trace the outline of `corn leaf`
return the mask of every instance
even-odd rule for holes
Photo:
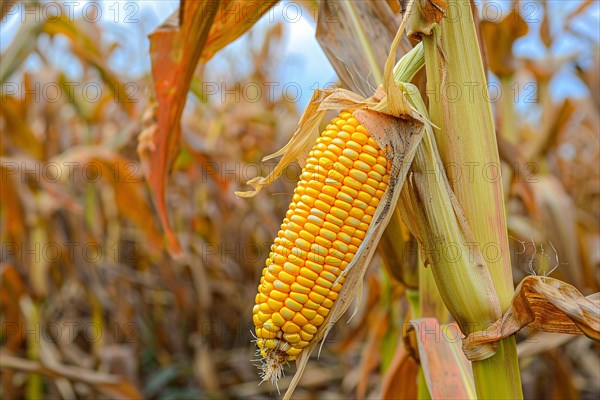
[[[459,327],[454,323],[442,326],[435,318],[424,318],[410,321],[404,340],[406,345],[411,349],[411,353],[419,360],[432,400],[443,399],[464,399],[476,397],[470,363],[462,353]]]
[[[472,360],[485,359],[489,354],[483,350],[482,344],[494,342],[512,335],[524,327],[547,332],[564,333],[579,335],[585,335],[600,342],[600,292],[595,294],[585,297],[574,287],[564,282],[552,278],[541,276],[529,276],[522,281],[517,288],[510,307],[502,318],[483,331],[470,334],[463,342],[463,349],[467,357]]]

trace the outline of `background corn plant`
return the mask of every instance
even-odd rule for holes
[[[241,201],[232,194],[248,180],[273,166],[257,162],[286,143],[299,118],[297,107],[285,99],[264,96],[252,103],[240,92],[240,102],[216,102],[202,89],[211,56],[254,25],[257,19],[210,9],[208,2],[183,2],[182,34],[157,31],[152,38],[155,87],[159,74],[171,80],[164,89],[179,87],[175,95],[153,88],[149,73],[136,79],[137,93],[129,91],[125,71],[112,70],[106,61],[117,44],[105,46],[109,32],[83,19],[23,23],[15,40],[2,52],[1,156],[2,164],[0,224],[2,237],[1,390],[5,398],[91,398],[106,397],[189,398],[271,396],[275,389],[261,384],[252,364],[251,307],[267,250],[289,202],[299,169],[290,167],[286,178],[266,188],[259,199]],[[501,87],[503,96],[492,104],[497,131],[513,278],[516,283],[528,275],[549,273],[573,285],[586,295],[599,290],[600,243],[599,96],[600,91],[598,37],[589,37],[581,26],[597,25],[597,3],[584,1],[560,16],[547,11],[545,3],[527,2],[502,19],[486,20],[484,12],[477,21],[488,79]],[[295,396],[316,398],[339,397],[412,397],[417,389],[402,342],[404,322],[420,314],[444,312],[416,297],[423,274],[415,241],[397,215],[385,235],[365,279],[363,300],[353,321],[337,325],[318,362],[311,363]],[[381,80],[383,64],[400,21],[399,4],[392,2],[299,2],[307,10],[319,9],[315,32],[343,86],[367,95]],[[582,337],[540,334],[529,339],[522,333],[516,335],[524,397],[595,398],[598,393],[598,345]],[[235,82],[264,84],[276,80],[286,24],[270,24],[262,37],[251,41],[242,57],[249,61],[249,70],[235,71],[236,60],[227,62],[233,71],[218,78],[233,88]],[[49,96],[22,96],[22,91],[52,83],[68,89],[68,74],[53,62],[53,43],[67,41],[65,53],[81,66],[81,83],[99,84],[104,96],[95,103],[80,95],[51,102]],[[545,56],[533,59],[513,55],[513,43],[528,30],[538,35]],[[551,87],[566,79],[583,88],[581,97],[555,97]],[[560,46],[563,36],[589,44],[578,54]],[[162,56],[165,48],[186,54],[175,66]],[[149,138],[162,137],[166,145],[152,153]],[[177,136],[178,115],[164,115],[166,110],[180,107],[181,134]],[[398,55],[406,53],[416,41],[403,38]],[[441,359],[424,372],[435,373],[447,360]],[[412,80],[425,92],[423,72]],[[32,56],[41,60],[35,69],[26,62]],[[166,220],[173,232],[165,245]],[[20,89],[15,95],[7,85],[15,81]],[[164,206],[152,199],[166,193]]]

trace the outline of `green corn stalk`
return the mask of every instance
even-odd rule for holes
[[[463,91],[462,95],[451,101],[441,95],[437,100],[443,115],[443,129],[435,131],[440,156],[445,166],[459,166],[463,168],[448,168],[450,183],[479,248],[497,250],[493,257],[484,251],[484,256],[502,312],[508,308],[514,291],[510,259],[501,180],[490,178],[485,169],[491,167],[499,174],[500,162],[497,147],[493,117],[487,89],[487,83],[479,48],[471,8],[468,1],[448,0],[446,15],[441,24],[441,53],[437,52],[436,38],[424,38],[426,56],[435,53],[443,58],[443,70],[439,69],[437,60],[433,60],[432,68],[435,90],[443,90],[451,84]],[[515,339],[511,337],[499,342],[497,352],[488,359],[472,362],[478,398],[522,398],[522,393]],[[476,172],[465,179],[465,168],[472,166]],[[475,88],[475,95],[470,96],[465,91],[470,88]],[[460,180],[458,171],[463,172]]]

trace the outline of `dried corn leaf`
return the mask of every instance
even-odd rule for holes
[[[178,240],[170,225],[166,209],[165,194],[165,182],[168,170],[176,152],[178,140],[181,132],[180,121],[194,71],[199,60],[206,61],[223,47],[237,38],[249,29],[266,12],[277,2],[270,1],[259,4],[248,2],[231,1],[219,2],[182,0],[179,12],[179,24],[175,22],[177,16],[173,14],[166,23],[150,35],[152,64],[152,73],[157,100],[159,105],[156,116],[158,129],[154,130],[146,129],[138,150],[140,157],[149,167],[146,172],[147,179],[153,191],[157,208],[166,236],[170,253],[177,258],[183,254]]]
[[[158,127],[151,135],[147,131],[143,132],[151,137],[144,136],[144,140],[137,149],[141,160],[149,166],[145,176],[154,193],[156,207],[164,229],[170,253],[176,257],[182,255],[182,249],[170,225],[166,209],[165,190],[167,172],[174,157],[181,129],[180,120],[187,97],[187,93],[196,65],[201,54],[214,18],[219,7],[219,3],[192,1],[182,1],[180,12],[181,25],[177,26],[171,18],[150,35],[150,52],[152,60],[152,74],[158,107],[156,116]]]
[[[548,332],[581,335],[585,335],[600,342],[600,293],[595,294],[585,297],[574,287],[564,282],[552,278],[540,276],[529,276],[524,279],[517,288],[510,307],[503,316],[486,330],[470,334],[463,342],[463,349],[467,357],[471,360],[481,360],[490,356],[489,352],[482,351],[483,344],[496,342],[513,334],[525,327],[530,329]]]
[[[263,15],[277,3],[277,1],[271,0],[259,2],[251,0],[223,0],[220,5],[209,32],[208,37],[203,47],[200,62],[205,62],[214,56],[217,52],[249,30]]]
[[[400,345],[397,349],[392,362],[388,370],[383,378],[381,398],[386,399],[396,399],[401,400],[405,399],[409,400],[416,399],[418,395],[417,381],[418,377],[419,365],[415,359],[411,356],[404,346]]]
[[[461,350],[460,331],[456,323],[442,325],[434,318],[424,318],[411,321],[408,326],[404,341],[413,356],[419,360],[432,399],[457,399],[476,398],[475,389],[471,372],[471,364],[465,357]]]
[[[518,6],[516,11],[510,13],[499,22],[487,20],[483,20],[480,25],[481,32],[487,49],[494,49],[488,52],[488,64],[492,72],[500,77],[512,75],[515,71],[514,58],[512,52],[513,45],[516,40],[528,33],[528,26],[518,11]]]
[[[141,395],[136,387],[130,382],[118,376],[106,374],[82,368],[55,363],[49,365],[20,358],[5,354],[0,354],[0,369],[5,370],[15,370],[29,373],[38,374],[54,378],[66,378],[73,381],[80,382],[90,385],[101,393],[111,398],[122,399],[142,399]]]
[[[115,202],[122,216],[137,224],[145,233],[148,240],[148,251],[155,254],[162,248],[162,237],[154,223],[151,209],[143,195],[142,178],[136,174],[137,169],[136,165],[113,152],[105,148],[89,146],[73,148],[50,160],[61,166],[61,170],[72,171],[83,169],[92,171],[96,171],[103,180],[114,188]],[[67,182],[74,177],[66,174],[60,178]]]

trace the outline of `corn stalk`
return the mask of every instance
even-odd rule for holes
[[[508,244],[501,180],[490,178],[488,167],[500,174],[500,165],[491,106],[488,100],[487,84],[469,1],[448,0],[445,18],[441,23],[441,49],[438,53],[438,41],[434,35],[424,38],[429,78],[442,95],[432,100],[439,105],[433,108],[443,113],[443,129],[434,130],[441,159],[446,167],[452,188],[468,225],[472,231],[475,246],[483,252],[485,264],[490,275],[501,310],[505,311],[509,305],[514,291]],[[472,362],[477,392],[480,398],[522,398],[522,394],[515,340],[511,337],[499,342],[496,353],[490,358]],[[450,101],[443,91],[448,89],[451,85],[462,90],[462,95]],[[485,308],[487,299],[479,303],[475,297],[472,308]],[[474,96],[465,91],[475,87]],[[476,171],[466,179],[466,172]]]

